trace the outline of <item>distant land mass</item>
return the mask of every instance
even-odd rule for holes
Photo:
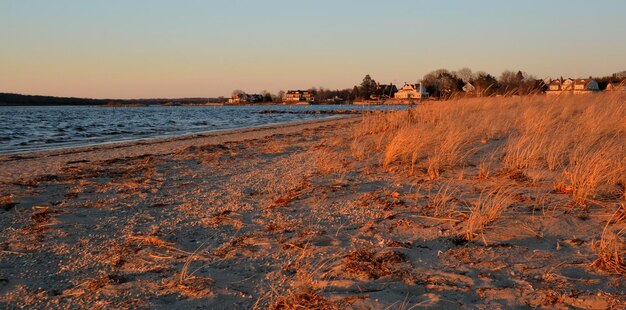
[[[64,97],[16,94],[14,93],[0,93],[0,106],[51,106],[74,105],[90,105],[113,106],[135,106],[158,105],[196,105],[214,103],[222,103],[226,100],[223,98],[174,98],[130,99],[100,99],[86,98]]]

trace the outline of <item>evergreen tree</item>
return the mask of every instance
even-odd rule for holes
[[[360,96],[366,100],[370,98],[370,96],[374,94],[376,90],[376,84],[375,80],[373,80],[369,74],[367,74],[360,85],[360,89],[359,90]]]
[[[351,99],[354,100],[360,97],[360,92],[358,87],[356,86],[354,86],[351,93]]]

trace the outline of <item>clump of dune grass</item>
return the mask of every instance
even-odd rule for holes
[[[451,203],[455,198],[456,190],[452,188],[450,182],[449,182],[439,188],[436,193],[429,193],[428,198],[428,207],[432,208],[435,216],[442,216],[446,215],[449,216],[452,210]]]
[[[438,143],[436,143],[432,153],[429,153],[427,161],[428,165],[427,172],[430,178],[434,179],[438,178],[443,171],[447,168],[453,168],[465,162],[467,159],[474,151],[472,147],[472,132],[461,126],[453,126],[445,129],[445,131],[439,134],[441,137]]]
[[[625,160],[623,155],[626,147],[626,141],[620,141],[606,137],[601,137],[592,142],[583,143],[572,151],[570,155],[570,163],[563,173],[564,178],[571,187],[572,193],[575,199],[580,203],[596,196],[599,187],[604,184],[608,184],[617,179],[625,173],[624,164],[619,162]]]
[[[484,158],[480,160],[478,167],[478,173],[476,177],[476,178],[480,180],[484,180],[488,179],[491,173],[491,165],[489,161]]]
[[[364,116],[363,121],[354,130],[354,144],[363,144],[369,147],[353,145],[353,149],[377,150],[382,166],[389,171],[411,175],[423,175],[433,179],[441,178],[445,172],[466,167],[478,167],[476,180],[487,180],[492,175],[530,170],[541,178],[541,183],[555,183],[556,192],[570,194],[580,204],[608,197],[626,198],[626,117],[626,94],[596,94],[587,96],[560,96],[556,98],[538,95],[516,98],[474,98],[424,104],[410,110]]]
[[[594,249],[598,256],[591,264],[591,266],[609,272],[619,274],[626,274],[626,227],[623,225],[626,221],[626,209],[623,204],[613,215],[604,228],[600,240],[594,244]],[[609,228],[613,225],[620,225],[623,227],[616,231]]]
[[[376,136],[384,146],[383,161],[383,167],[390,169],[395,167],[412,175],[418,171],[424,171],[432,179],[440,177],[442,172],[465,165],[469,159],[487,146],[487,140],[498,138],[505,129],[506,124],[494,124],[491,118],[499,119],[499,112],[492,115],[485,115],[484,109],[492,108],[491,103],[485,106],[472,102],[447,102],[443,104],[428,104],[409,111],[396,112],[397,116],[394,120],[393,126],[386,126],[379,124],[370,128],[379,128],[384,131],[377,133],[369,133],[372,137]],[[378,118],[370,121],[380,123],[386,120]]]
[[[346,155],[339,151],[335,150],[329,146],[322,146],[317,152],[314,163],[318,171],[324,174],[336,173],[340,173],[345,170],[347,163]]]
[[[481,194],[478,200],[470,209],[470,213],[466,223],[465,238],[469,241],[473,240],[487,228],[492,223],[501,217],[502,213],[512,204],[512,189],[503,187],[486,193]],[[482,240],[486,243],[485,239]]]

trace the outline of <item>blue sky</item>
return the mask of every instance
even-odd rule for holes
[[[0,92],[4,92],[106,98],[228,96],[234,88],[252,92],[311,87],[346,88],[356,84],[368,73],[379,82],[414,82],[430,71],[441,68],[453,70],[468,67],[498,75],[505,69],[522,70],[541,78],[564,76],[579,77],[605,75],[626,69],[626,1],[487,1],[418,0],[412,1],[250,1],[188,1],[131,0],[69,1],[0,0]]]

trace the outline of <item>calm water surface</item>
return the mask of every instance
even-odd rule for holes
[[[407,106],[368,106],[346,105],[311,105],[309,106],[200,106],[108,107],[86,106],[14,107],[0,107],[0,154],[6,154],[125,141],[149,138],[164,137],[239,128],[323,118],[334,116],[326,114],[258,114],[264,110],[291,111],[295,112],[329,110],[376,110],[405,109]]]

